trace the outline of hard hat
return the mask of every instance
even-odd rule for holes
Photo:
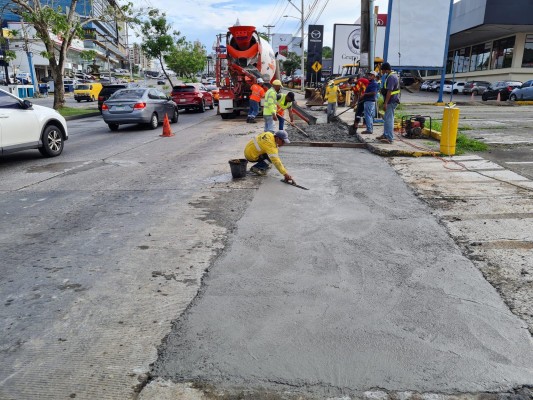
[[[282,86],[282,84],[280,80],[277,79],[273,81],[272,84],[273,85],[278,86]]]
[[[262,78],[258,78],[257,81],[257,83],[264,83],[264,80]]]
[[[328,80],[328,85],[333,85],[334,83],[333,79],[332,81],[331,79],[329,82]]]

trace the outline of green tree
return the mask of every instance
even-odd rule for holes
[[[295,70],[299,69],[301,65],[301,57],[297,55],[297,54],[293,52],[289,52],[285,61],[283,61],[283,70],[288,74],[286,75],[291,76]]]
[[[116,22],[120,20],[126,20],[131,11],[131,3],[123,6],[110,5],[107,9],[103,10],[101,16],[83,18],[75,12],[79,0],[71,0],[64,9],[59,6],[54,7],[53,3],[43,2],[39,0],[11,0],[13,12],[18,15],[27,23],[33,25],[37,38],[41,39],[46,49],[44,55],[48,60],[55,86],[53,108],[58,109],[65,105],[63,78],[64,67],[67,59],[67,52],[75,38],[83,38],[83,26],[95,21]],[[61,44],[56,45],[53,36],[61,38]]]
[[[323,59],[331,59],[333,54],[331,47],[327,46],[323,46],[322,51],[322,55]]]
[[[172,53],[176,48],[176,43],[184,39],[179,37],[179,32],[172,30],[172,26],[167,23],[166,14],[161,12],[157,9],[150,8],[146,14],[146,16],[139,19],[139,23],[143,39],[141,47],[145,54],[150,58],[158,60],[162,70],[171,86],[173,85],[172,81],[165,68],[165,57]]]
[[[202,44],[189,42],[182,38],[165,58],[165,61],[169,69],[175,72],[177,75],[186,77],[192,79],[197,72],[202,70],[205,64],[206,58],[206,51]]]

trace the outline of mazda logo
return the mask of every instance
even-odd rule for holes
[[[321,32],[319,30],[315,30],[311,32],[311,38],[315,39],[319,39],[321,36]]]

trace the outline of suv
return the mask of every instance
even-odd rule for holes
[[[195,109],[201,112],[205,112],[207,105],[210,109],[214,109],[214,100],[212,95],[203,84],[186,84],[174,86],[170,95],[174,101],[178,106],[178,108],[188,110]]]
[[[499,81],[492,83],[482,95],[482,101],[493,100],[497,100],[499,94],[499,98],[502,102],[508,100],[511,92],[516,88],[521,86],[523,82],[511,81]]]
[[[105,85],[101,90],[98,95],[98,108],[101,113],[102,110],[102,105],[112,94],[121,89],[123,89],[129,87],[125,84],[113,84],[111,85]]]
[[[473,93],[475,95],[483,94],[488,87],[490,86],[490,82],[484,81],[467,81],[464,86],[463,90],[463,94],[469,94]]]

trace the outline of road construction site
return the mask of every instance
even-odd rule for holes
[[[332,124],[320,123],[326,113],[316,110],[317,126],[297,125],[322,142],[339,137],[339,147],[284,146],[280,152],[284,164],[304,190],[280,183],[281,176],[273,169],[267,177],[231,178],[228,160],[241,157],[246,141],[262,131],[262,124],[250,125],[240,118],[224,121],[215,115],[181,115],[172,138],[162,138],[152,131],[130,127],[112,135],[100,118],[73,121],[69,143],[61,160],[35,159],[23,152],[3,160],[0,221],[11,228],[0,235],[3,259],[1,331],[0,398],[11,399],[260,399],[347,399],[524,400],[533,397],[533,331],[531,205],[532,181],[485,159],[483,153],[451,157],[393,157],[395,148],[376,143],[372,134],[361,144],[391,153],[385,158],[364,148],[341,147],[342,142],[357,144],[345,125],[353,121],[353,112],[344,113],[345,121]],[[407,140],[394,146],[409,146]]]

